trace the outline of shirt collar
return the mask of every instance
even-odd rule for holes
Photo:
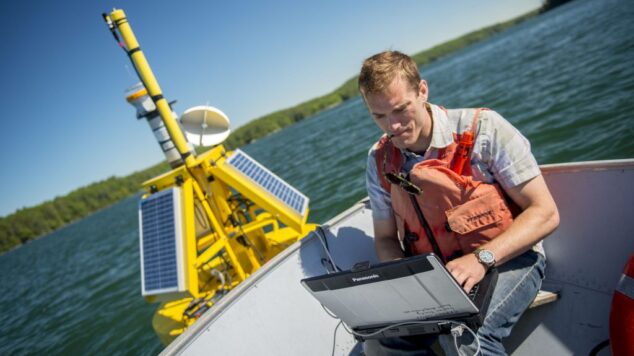
[[[429,103],[431,108],[433,127],[432,132],[432,136],[430,144],[430,148],[444,148],[450,145],[454,141],[452,131],[450,127],[449,122],[446,111],[436,105]]]
[[[438,149],[447,147],[454,142],[453,132],[449,123],[449,119],[446,110],[434,104],[428,103],[431,109],[431,118],[433,123],[432,134],[430,145],[425,154],[426,158],[430,152],[429,148]],[[418,158],[423,156],[408,150],[401,150],[402,154],[408,159]]]

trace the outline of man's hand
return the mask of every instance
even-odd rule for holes
[[[487,270],[485,266],[479,262],[477,258],[474,254],[471,253],[455,259],[447,263],[446,267],[457,281],[467,293],[472,289],[474,285],[480,282],[484,277]]]
[[[497,237],[480,247],[494,252],[497,261],[495,265],[500,265],[529,249],[536,243],[552,232],[559,224],[558,210],[542,176],[541,175],[515,187],[507,189],[507,194],[524,210],[515,219],[509,228]],[[468,293],[475,284],[481,281],[486,272],[486,267],[480,263],[474,254],[470,253],[447,263],[446,267],[458,282]]]

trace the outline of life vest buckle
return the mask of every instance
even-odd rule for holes
[[[450,225],[448,221],[446,221],[444,226],[446,231],[449,232],[453,232],[453,230],[452,230]]]
[[[407,232],[405,235],[405,240],[411,243],[418,240],[419,238],[419,237],[416,233],[412,232]]]

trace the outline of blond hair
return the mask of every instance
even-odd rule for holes
[[[382,92],[399,76],[409,84],[413,90],[418,91],[418,87],[421,80],[420,74],[417,66],[413,59],[407,55],[397,51],[385,51],[367,58],[364,62],[361,69],[358,81],[359,91],[364,95]]]

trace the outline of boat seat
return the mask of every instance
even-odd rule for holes
[[[544,290],[540,290],[530,306],[529,305],[529,309],[540,306],[546,304],[554,302],[559,299],[559,292],[548,291]]]

